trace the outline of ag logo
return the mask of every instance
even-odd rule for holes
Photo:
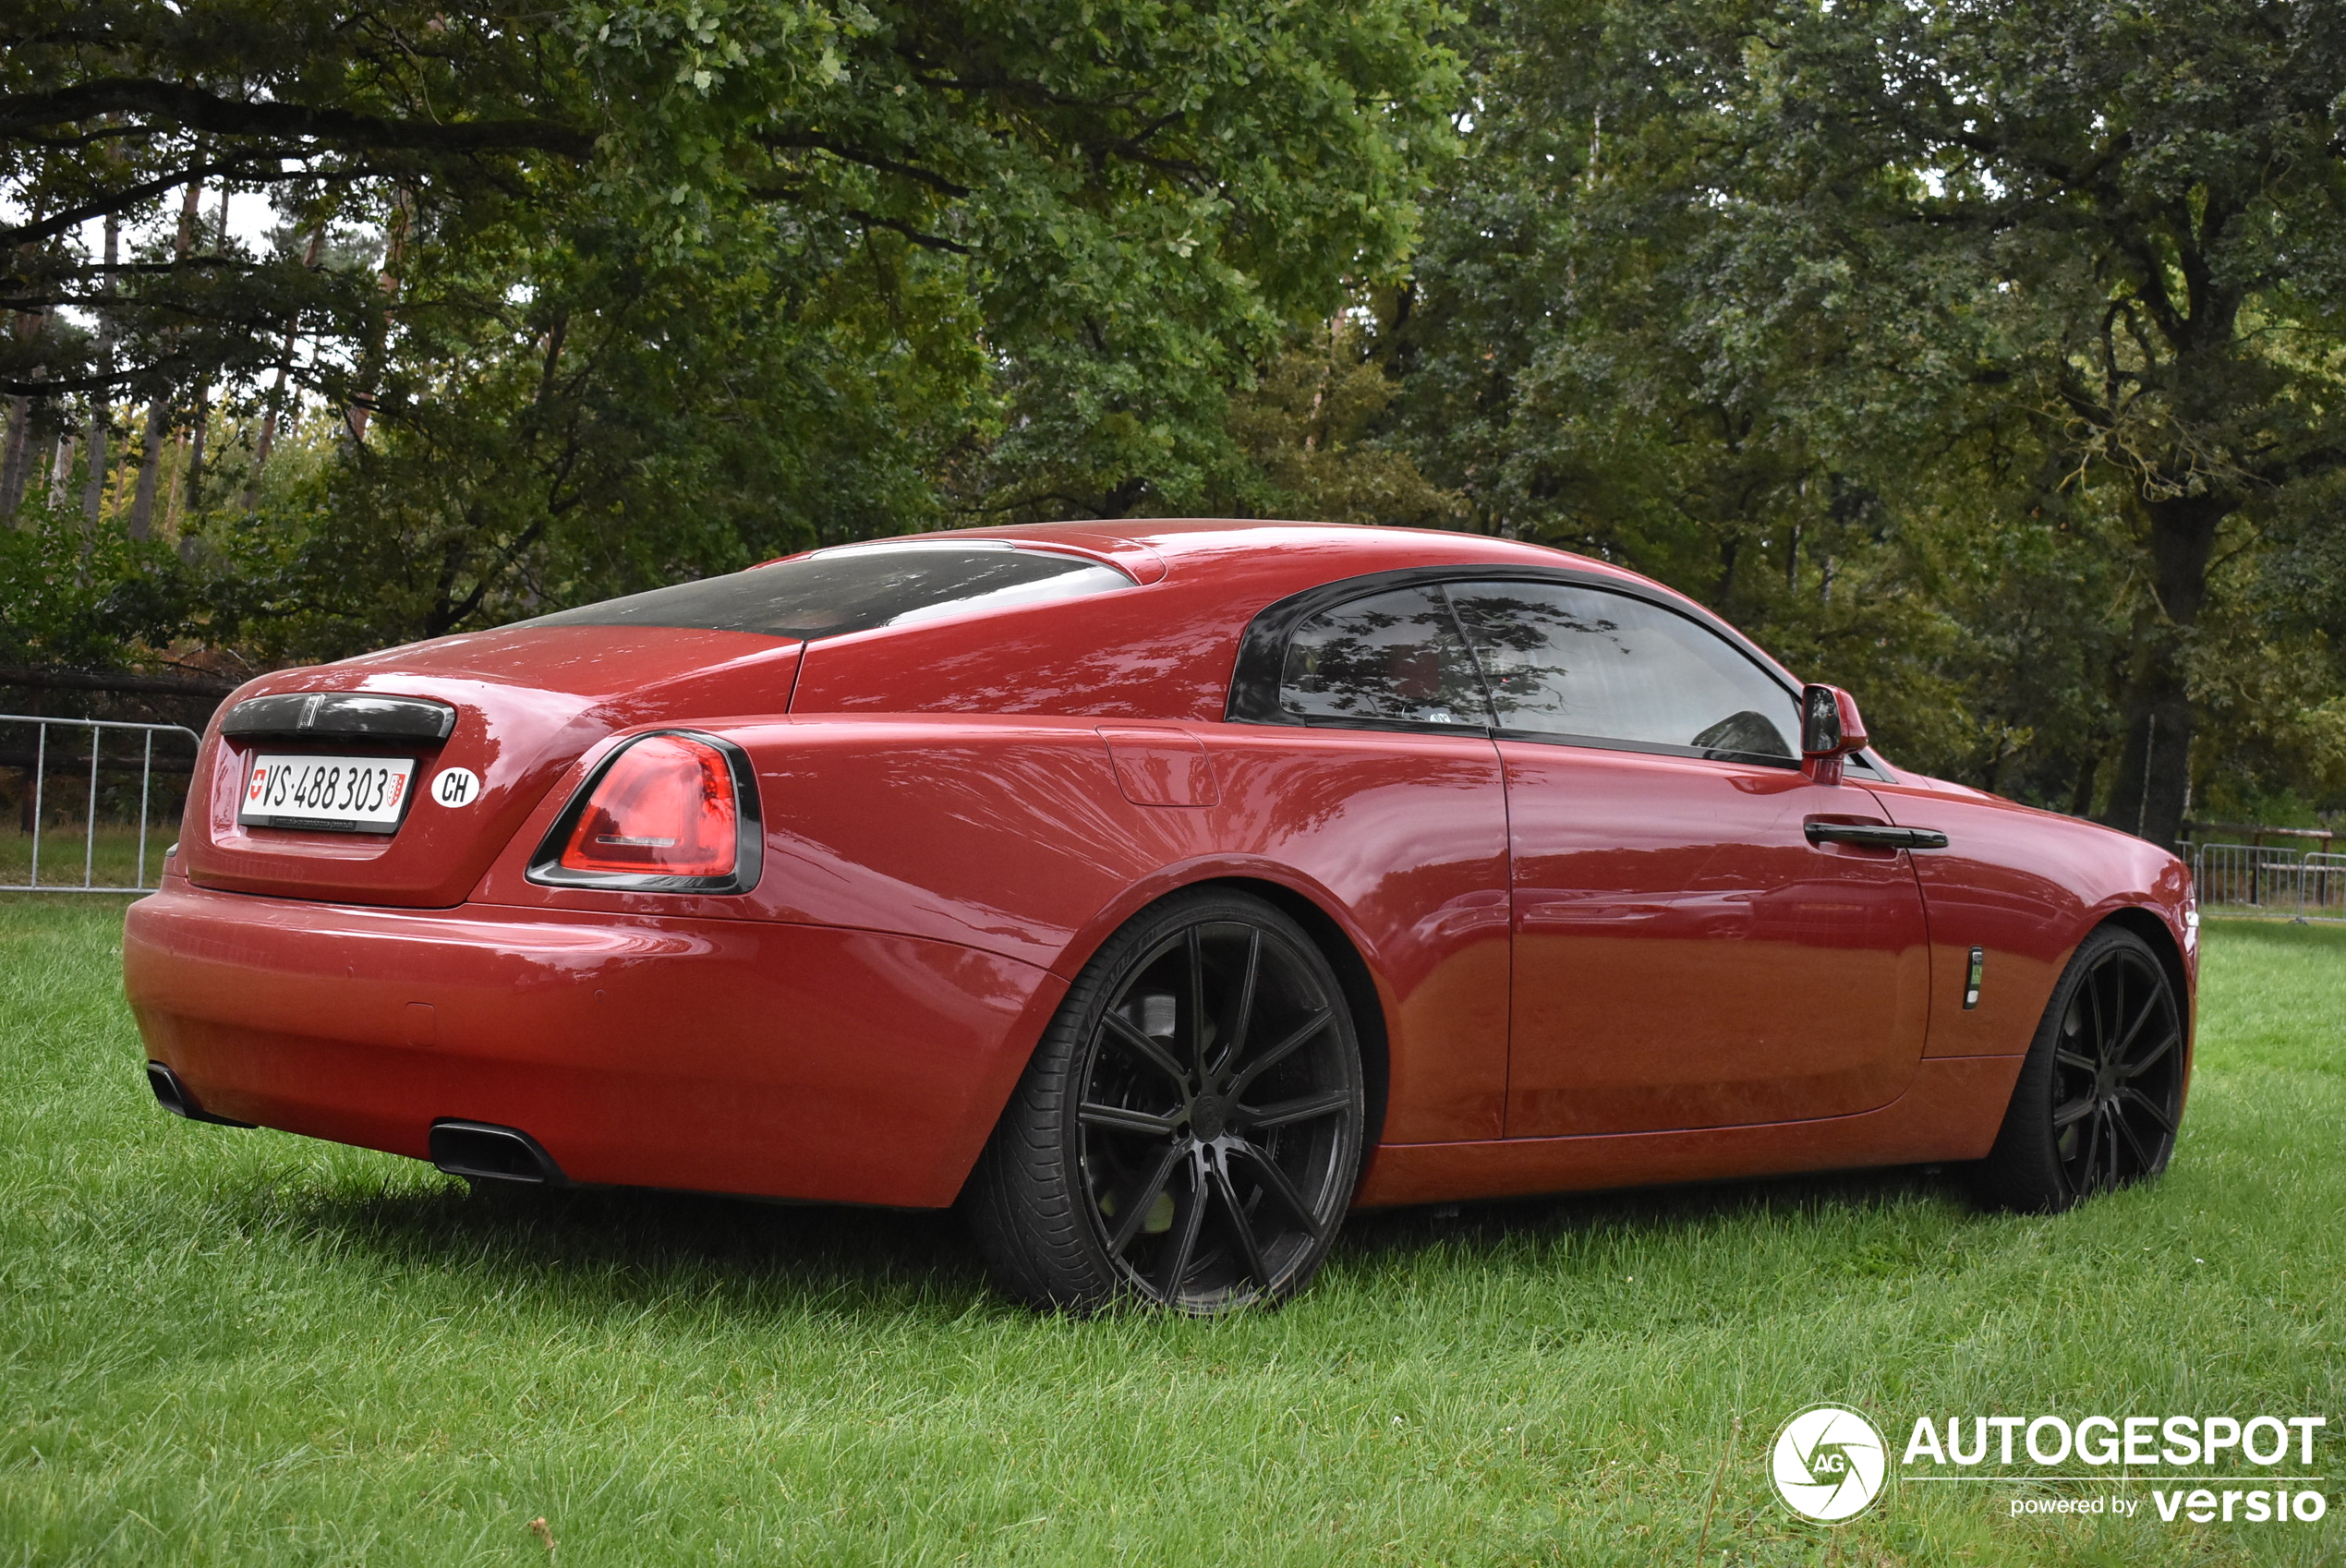
[[[462,766],[442,769],[434,778],[431,785],[431,797],[441,806],[459,807],[470,804],[478,797],[482,785],[477,775]]]
[[[1778,1434],[1772,1454],[1772,1476],[1780,1498],[1798,1514],[1820,1521],[1836,1522],[1854,1515],[1870,1503],[1880,1490],[1886,1471],[1886,1451],[1880,1433],[1866,1417],[1843,1406],[1823,1404],[1796,1415]]]

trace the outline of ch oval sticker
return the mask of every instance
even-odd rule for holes
[[[442,806],[460,807],[473,803],[481,793],[481,781],[476,774],[463,767],[449,767],[439,772],[433,780],[430,789],[431,798]]]

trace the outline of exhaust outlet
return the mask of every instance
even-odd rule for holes
[[[443,1173],[471,1179],[551,1186],[567,1185],[567,1179],[550,1155],[529,1135],[513,1128],[445,1118],[432,1124],[429,1136],[429,1161]]]
[[[164,1110],[189,1120],[232,1128],[249,1128],[256,1125],[211,1114],[203,1110],[197,1100],[167,1065],[151,1060],[146,1065],[148,1080],[156,1099]]]

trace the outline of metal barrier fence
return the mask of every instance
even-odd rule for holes
[[[2192,847],[2192,861],[2198,903],[2202,909],[2231,909],[2316,918],[2346,918],[2346,853],[2306,851],[2282,847],[2224,843],[2202,843]]]
[[[180,725],[0,714],[0,890],[116,893],[152,891],[160,885],[163,846],[175,835],[200,737]]]

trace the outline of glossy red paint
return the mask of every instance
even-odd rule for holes
[[[1207,881],[1246,882],[1312,923],[1351,974],[1382,1103],[1364,1205],[1976,1155],[1986,1149],[2059,966],[2097,923],[2117,917],[2162,934],[2188,985],[2196,959],[2181,864],[2139,841],[1862,761],[1833,785],[1785,767],[1455,732],[1227,721],[1241,636],[1266,606],[1324,584],[1421,567],[1567,568],[1585,581],[1641,583],[1606,565],[1479,536],[1296,525],[1134,522],[975,532],[1113,565],[1133,583],[1114,592],[814,640],[648,627],[518,626],[271,676],[237,694],[347,690],[440,699],[458,710],[447,742],[403,751],[482,777],[481,797],[460,809],[421,800],[389,838],[237,827],[233,805],[254,745],[207,735],[174,877],[129,914],[126,981],[150,1050],[214,1114],[417,1156],[441,1116],[523,1128],[575,1179],[871,1203],[950,1202],[1070,980],[1119,925],[1161,896]],[[754,773],[763,854],[756,884],[730,894],[545,886],[529,869],[576,789],[631,736],[681,725],[739,748]],[[1808,840],[1810,821],[1933,827],[1951,840],[1938,852]],[[1987,949],[1979,1005],[1962,1006],[1970,947]]]
[[[2132,912],[2153,920],[2188,980],[2184,995],[2196,998],[2197,931],[2183,918],[2191,897],[2188,871],[2179,860],[2129,835],[2026,807],[1959,786],[1904,775],[1873,790],[1893,822],[1947,832],[1949,849],[1912,856],[1929,906],[1934,988],[1929,1053],[1933,1055],[1998,1055],[2034,1030],[2069,953],[2083,932],[2114,915]],[[1985,948],[1980,1000],[1968,1010],[1962,1005],[1970,949]]]
[[[417,796],[397,835],[384,837],[244,828],[236,820],[236,798],[256,750],[286,751],[283,742],[225,739],[211,725],[200,751],[180,842],[182,862],[195,885],[220,890],[426,908],[457,906],[548,789],[589,745],[618,729],[695,715],[780,712],[788,708],[800,645],[735,633],[562,628],[508,630],[447,638],[313,669],[280,671],[240,687],[221,711],[252,697],[296,691],[364,692],[439,699],[458,710],[454,731],[437,748],[344,742],[343,751],[422,755]],[[449,766],[467,767],[483,780],[480,795],[461,809],[441,806],[422,790],[423,781]]]
[[[125,974],[151,1055],[172,1066],[215,1115],[420,1158],[434,1119],[465,1119],[526,1128],[573,1180],[925,1207],[949,1203],[1024,1063],[1019,1042],[1040,1031],[1065,987],[1045,970],[964,947],[876,932],[731,920],[647,919],[473,906],[449,912],[341,907],[212,893],[178,882],[134,907]]]
[[[1094,949],[1142,906],[1186,885],[1218,879],[1252,880],[1300,897],[1337,921],[1383,992],[1393,1083],[1387,1133],[1419,1140],[1499,1136],[1505,1108],[1508,949],[1505,793],[1494,751],[1488,740],[1215,725],[1182,728],[1206,744],[1218,800],[1202,808],[1134,804],[1097,727],[1082,719],[813,716],[720,728],[756,761],[768,829],[765,875],[745,896],[691,896],[543,887],[526,880],[527,853],[550,826],[567,790],[553,790],[481,884],[480,902],[661,917],[666,912],[889,931],[992,952],[1072,977]],[[577,765],[580,777],[599,758],[599,747]]]
[[[1805,840],[1808,818],[1887,822],[1864,789],[1817,785],[1794,770],[1583,747],[1505,742],[1511,812],[1517,964],[1507,1134],[1514,1137],[1712,1127],[1846,1116],[1891,1103],[1907,1088],[1926,1044],[1930,962],[1920,889],[1906,852]]]
[[[1618,1135],[1515,1138],[1493,1142],[1382,1144],[1372,1156],[1355,1206],[1371,1208],[1915,1163],[1978,1159],[1989,1149],[2021,1066],[2019,1055],[2002,1055],[1926,1062],[1900,1099],[1872,1111],[1820,1120]]]
[[[1561,553],[1474,536],[1317,525],[1154,523],[1131,525],[1140,540],[1169,564],[1165,577],[1131,591],[990,614],[981,624],[959,618],[823,640],[810,645],[791,711],[800,714],[828,711],[1090,714],[1119,718],[1219,720],[1224,714],[1239,638],[1254,613],[1294,592],[1331,580],[1415,566],[1564,561]],[[1049,528],[1004,528],[955,537],[1011,539],[1056,537]],[[1574,565],[1626,582],[1642,581],[1617,570],[1575,560]]]
[[[1194,736],[1171,727],[1113,726],[1098,727],[1114,764],[1119,787],[1127,801],[1143,806],[1206,807],[1219,803],[1219,789],[1206,747]]]

